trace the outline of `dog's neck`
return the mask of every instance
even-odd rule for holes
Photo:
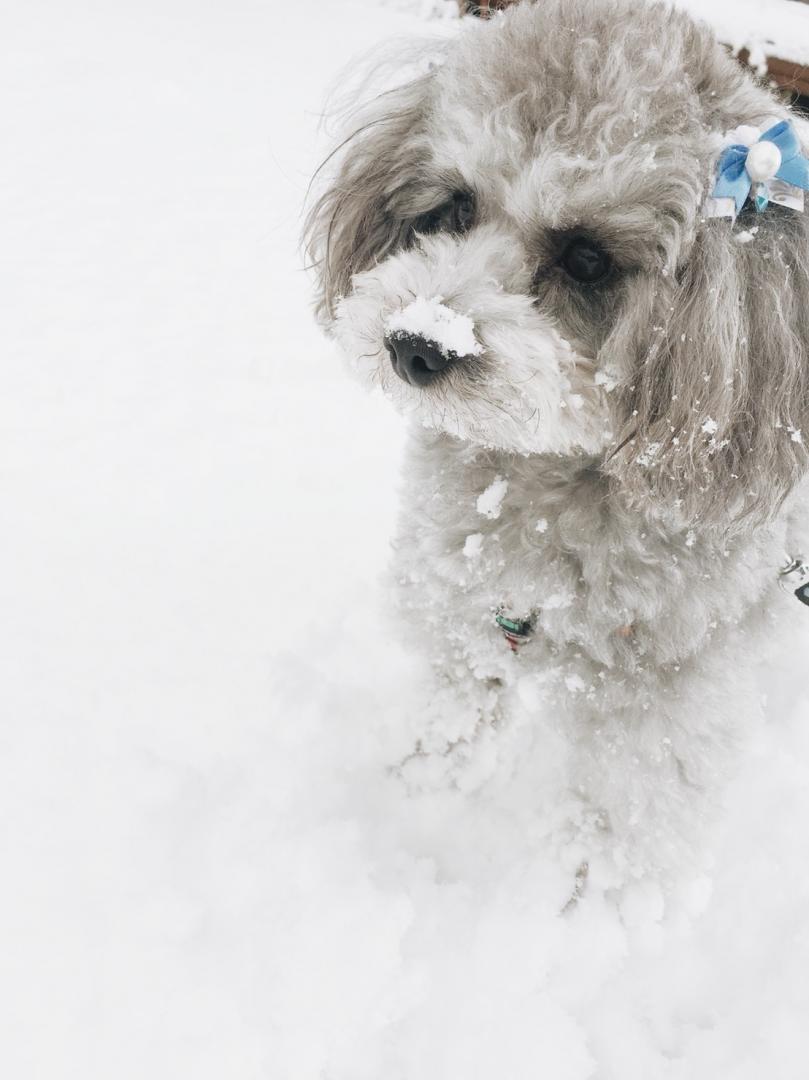
[[[413,477],[421,492],[410,490],[415,499],[443,505],[453,519],[453,503],[461,520],[496,532],[517,527],[525,531],[527,540],[536,532],[550,541],[551,525],[560,533],[561,546],[570,552],[584,550],[620,521],[628,540],[648,527],[657,535],[678,534],[689,527],[677,514],[676,508],[640,510],[629,505],[604,467],[606,454],[525,454],[471,445],[446,434],[414,426],[409,437],[407,479]],[[481,495],[501,480],[502,498],[497,502],[498,488],[488,498]],[[722,530],[714,528],[710,533],[721,547]]]

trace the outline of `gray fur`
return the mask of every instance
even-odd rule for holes
[[[310,214],[307,237],[320,274],[320,312],[351,350],[372,358],[371,379],[433,430],[413,426],[395,569],[406,619],[469,709],[470,725],[459,741],[472,746],[484,720],[513,728],[552,709],[568,746],[567,782],[636,867],[669,867],[686,850],[733,748],[758,709],[752,662],[796,616],[773,582],[783,552],[801,541],[799,484],[808,468],[802,429],[809,439],[809,240],[805,215],[775,207],[736,221],[703,219],[703,205],[724,132],[741,124],[764,125],[789,112],[718,47],[708,29],[661,4],[642,8],[622,0],[545,0],[519,5],[491,23],[469,25],[451,46],[438,45],[434,69],[372,105],[342,149],[336,175]],[[458,372],[444,386],[414,394],[392,377],[380,342],[385,314],[425,289],[439,292],[453,308],[474,314],[486,354],[476,371]],[[614,280],[589,294],[560,275],[553,252],[576,229],[603,240],[618,266]],[[480,214],[469,235],[423,238],[413,224],[459,187],[476,195]],[[584,401],[578,448],[567,416],[549,416],[546,403],[559,388],[528,351],[541,339],[539,352]],[[536,619],[535,639],[514,658],[491,618],[499,606]],[[480,515],[476,500],[497,475],[508,480],[508,493],[496,520]],[[464,554],[467,537],[480,534],[480,556]],[[524,390],[526,370],[545,395]],[[755,226],[753,242],[739,243],[741,231]]]
[[[337,176],[313,207],[307,225],[310,251],[319,272],[321,285],[318,312],[322,317],[334,318],[336,301],[348,292],[354,275],[368,268],[406,241],[408,223],[409,193],[419,187],[421,154],[417,149],[421,139],[425,98],[430,79],[421,79],[379,99],[373,114],[352,131],[340,148],[345,150]]]

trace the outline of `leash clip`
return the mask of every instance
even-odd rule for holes
[[[809,564],[801,554],[794,556],[787,556],[783,565],[779,571],[779,586],[786,591],[792,591],[801,602],[809,606]]]

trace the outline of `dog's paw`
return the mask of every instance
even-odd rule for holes
[[[574,911],[585,892],[589,871],[589,863],[584,860],[576,871],[573,888],[570,896],[562,908],[560,914],[564,916],[568,915]]]
[[[499,724],[498,694],[496,685],[484,683],[461,686],[446,683],[436,687],[422,706],[415,725],[416,738],[413,750],[398,764],[397,771],[408,784],[418,788],[439,786],[448,783],[463,789],[474,788],[484,781],[494,767],[493,735]]]

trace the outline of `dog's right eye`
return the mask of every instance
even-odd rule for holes
[[[612,267],[612,261],[609,255],[595,241],[583,236],[572,238],[559,259],[559,264],[573,280],[582,284],[593,284],[607,277]]]
[[[464,232],[468,230],[474,222],[475,212],[475,202],[473,197],[467,193],[457,193],[453,201],[453,215],[454,231]]]
[[[435,233],[445,231],[455,233],[467,232],[474,222],[476,209],[474,198],[469,192],[454,192],[452,197],[439,207],[423,215],[412,224],[412,233]]]

